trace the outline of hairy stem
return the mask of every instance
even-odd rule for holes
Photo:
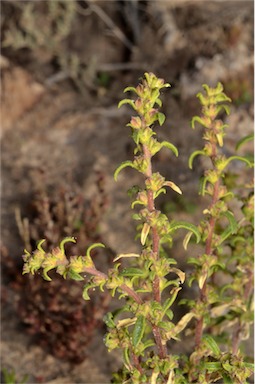
[[[165,358],[167,355],[167,349],[165,345],[163,345],[160,330],[156,325],[153,325],[153,333],[158,350],[159,356],[161,358]],[[152,226],[152,255],[156,261],[159,257],[159,244],[160,238],[156,228]],[[144,143],[143,148],[144,157],[147,162],[147,170],[146,175],[149,180],[152,175],[151,154],[147,146]],[[155,276],[152,286],[153,286],[153,294],[154,300],[160,303],[161,302],[160,281],[159,277]],[[148,210],[151,212],[155,211],[155,204],[153,195],[153,191],[149,189],[147,192],[148,206]]]
[[[120,285],[120,289],[135,301],[136,303],[141,304],[143,303],[142,299],[140,297],[133,289],[129,287],[125,284]],[[91,275],[95,276],[100,277],[107,280],[108,278],[108,277],[105,273],[101,272],[94,268],[85,268],[84,271],[85,272],[90,274]]]
[[[206,255],[212,255],[213,251],[212,242],[216,223],[216,219],[215,217],[211,217],[209,221],[209,229],[207,239],[206,238],[205,251]],[[196,348],[199,348],[203,334],[204,320],[203,316],[201,316],[197,323],[195,333],[195,342]],[[211,201],[210,209],[214,207],[214,206],[217,202],[219,198],[219,194],[220,178],[219,178],[214,185],[213,190],[212,203]],[[200,291],[200,301],[204,303],[206,303],[207,299],[207,285],[208,279],[205,279],[204,283]],[[213,147],[213,152],[214,154],[212,159],[213,165],[214,163],[214,159],[216,155],[216,143]],[[214,168],[215,170],[215,165]]]

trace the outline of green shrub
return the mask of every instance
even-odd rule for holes
[[[249,337],[249,329],[252,322],[253,264],[253,198],[250,185],[245,185],[241,194],[235,196],[235,189],[230,190],[225,182],[226,169],[232,161],[240,161],[251,167],[250,159],[237,155],[226,157],[222,151],[227,125],[221,120],[223,113],[229,113],[229,99],[224,93],[220,82],[215,89],[204,84],[204,92],[197,95],[202,107],[202,115],[192,118],[192,129],[198,124],[203,127],[204,148],[196,150],[189,158],[189,167],[192,168],[195,156],[206,156],[212,165],[205,172],[200,184],[200,194],[208,198],[208,207],[203,211],[204,217],[196,226],[188,222],[171,220],[156,207],[156,198],[170,188],[181,195],[183,191],[172,181],[166,180],[160,173],[153,170],[152,157],[165,146],[177,157],[178,149],[168,141],[159,142],[153,129],[156,124],[163,125],[166,116],[158,110],[161,106],[160,91],[171,86],[151,73],[145,73],[145,77],[137,87],[126,87],[125,92],[135,92],[136,100],[125,98],[118,105],[128,104],[136,111],[129,124],[135,145],[134,159],[123,162],[116,170],[114,176],[117,180],[120,171],[129,166],[144,175],[144,186],[138,191],[132,204],[134,210],[140,207],[132,217],[138,222],[137,235],[141,244],[141,253],[119,254],[114,260],[114,266],[104,273],[97,269],[91,255],[94,248],[105,246],[98,242],[88,248],[86,255],[66,257],[64,246],[67,242],[76,242],[72,237],[65,238],[59,246],[47,253],[42,247],[44,239],[40,241],[35,252],[24,254],[24,273],[34,273],[41,270],[43,278],[50,281],[49,271],[53,269],[66,279],[86,280],[83,292],[84,301],[90,299],[89,293],[91,289],[109,290],[113,296],[125,299],[125,303],[117,310],[104,316],[108,328],[105,343],[109,351],[118,348],[123,351],[123,368],[112,377],[114,383],[209,383],[218,382],[243,384],[252,375],[252,363],[241,351],[240,342]],[[169,256],[174,233],[180,229],[187,230],[183,243],[185,250],[191,241],[196,241],[202,250],[196,257],[189,257],[188,262],[193,268],[188,277],[177,265],[179,260]],[[172,353],[173,345],[179,343],[181,348],[184,329],[193,340],[193,348],[188,355]],[[179,293],[185,284],[198,294],[196,298],[179,299]],[[242,202],[242,215],[237,219],[229,206],[235,198]],[[179,320],[175,321],[174,303],[185,304],[186,312]]]

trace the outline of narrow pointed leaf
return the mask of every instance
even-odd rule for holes
[[[253,141],[254,139],[254,134],[249,134],[251,135],[248,135],[243,138],[239,141],[238,142],[236,145],[236,150],[238,151],[241,147],[242,146],[246,143],[250,141]]]
[[[146,240],[150,230],[150,225],[148,223],[144,223],[143,228],[141,234],[141,243],[143,246],[146,242]]]
[[[97,247],[105,248],[105,245],[101,243],[95,243],[91,245],[87,250],[86,255],[89,256],[90,256],[90,254],[91,250]]]
[[[131,105],[131,107],[135,109],[134,102],[133,100],[129,99],[124,99],[120,101],[118,105],[118,107],[119,109],[122,105],[127,104]]]
[[[186,251],[187,249],[187,247],[189,242],[191,238],[193,233],[190,231],[186,234],[186,235],[183,241],[183,246]]]
[[[212,336],[208,335],[204,335],[203,338],[203,340],[208,348],[213,352],[215,358],[220,357],[221,353],[221,352],[217,344],[213,338]]]
[[[205,155],[204,151],[202,150],[199,150],[195,151],[190,155],[188,163],[190,169],[192,169],[193,163],[194,158],[199,155]]]
[[[145,328],[146,323],[145,318],[143,315],[139,315],[136,321],[133,332],[132,337],[132,343],[135,348],[141,341],[144,334]]]
[[[238,228],[238,224],[232,212],[228,211],[225,212],[221,215],[224,216],[228,219],[230,225],[230,229],[232,234],[236,233],[236,232]]]
[[[122,276],[132,277],[135,276],[143,276],[145,272],[140,269],[132,267],[129,268],[122,269],[124,270],[119,274]]]
[[[120,171],[125,168],[128,167],[128,166],[133,168],[136,169],[136,168],[132,161],[128,160],[129,161],[122,162],[119,167],[115,170],[114,174],[114,178],[116,182],[117,180],[117,178]]]
[[[176,325],[175,327],[168,332],[167,331],[166,335],[168,339],[174,338],[182,332],[182,331],[187,325],[191,319],[195,316],[194,313],[186,313]]]
[[[177,158],[178,156],[178,149],[171,143],[167,141],[163,141],[162,143],[161,141],[161,148],[164,147],[168,148],[169,149],[174,153]]]
[[[42,245],[45,241],[45,239],[43,239],[39,241],[37,245],[37,249],[43,253],[45,253],[45,252],[42,247]]]
[[[232,161],[234,160],[238,160],[244,162],[250,167],[252,167],[252,163],[246,158],[241,156],[232,156],[230,157],[226,160],[225,167]]]
[[[121,254],[114,258],[113,262],[114,262],[120,259],[121,258],[127,258],[136,257],[140,257],[140,256],[139,254],[131,253],[129,254]]]
[[[169,187],[176,192],[180,194],[182,194],[182,192],[180,188],[173,182],[172,181],[168,181],[164,183],[164,186],[168,186]]]
[[[174,221],[170,223],[170,228],[169,226],[170,232],[171,232],[181,228],[186,229],[194,234],[196,238],[196,242],[198,243],[199,242],[201,237],[200,234],[200,233],[196,226],[190,223],[182,221]]]
[[[61,242],[59,247],[62,253],[64,254],[65,252],[64,247],[65,243],[70,242],[71,242],[75,243],[76,241],[74,237],[68,237],[64,238]]]
[[[136,93],[138,96],[137,89],[135,87],[129,86],[125,88],[123,92],[125,93],[129,91]]]

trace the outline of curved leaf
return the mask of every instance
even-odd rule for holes
[[[253,141],[254,139],[254,133],[249,135],[248,135],[241,139],[241,141],[240,139],[236,145],[236,151],[238,151],[241,147],[242,146],[246,143],[250,141]]]
[[[252,163],[246,158],[241,156],[232,156],[228,158],[225,163],[225,168],[231,161],[236,160],[237,160],[245,162],[247,164],[248,164],[249,167],[252,167]]]
[[[171,143],[167,141],[164,141],[160,143],[162,149],[162,147],[165,147],[169,149],[174,153],[177,158],[178,156],[178,149]]]
[[[105,245],[101,243],[95,243],[93,244],[87,249],[86,256],[89,256],[90,258],[90,254],[91,250],[97,247],[100,247],[105,248]]]
[[[187,247],[193,233],[190,231],[186,234],[186,235],[183,241],[183,246],[186,251],[187,249]]]
[[[70,242],[76,243],[76,241],[74,237],[67,237],[65,238],[61,241],[61,242],[59,247],[62,253],[65,254],[65,252],[64,247],[65,243]]]
[[[190,155],[188,163],[190,169],[192,169],[193,163],[194,158],[199,155],[205,155],[205,152],[202,150],[197,150],[195,151]]]
[[[202,177],[200,178],[199,187],[199,195],[200,195],[204,196],[206,191],[205,192],[206,184],[206,183],[208,179],[208,177]]]
[[[176,287],[172,289],[171,293],[171,297],[166,300],[163,305],[163,313],[165,314],[170,307],[171,307],[174,302],[176,298],[178,293],[181,289],[180,287]]]
[[[172,221],[170,224],[169,228],[169,232],[175,231],[177,229],[182,229],[180,228],[186,229],[194,234],[196,238],[196,240],[197,244],[200,240],[201,236],[199,231],[196,226],[190,223],[182,221]]]
[[[45,241],[45,239],[43,239],[39,241],[37,245],[37,249],[43,253],[45,253],[45,252],[41,246],[42,246],[42,245]],[[25,250],[25,251],[27,254],[29,253]]]
[[[228,220],[230,224],[230,229],[232,234],[236,233],[236,232],[238,228],[238,224],[232,212],[228,211],[222,213],[222,216],[225,216]]]
[[[173,182],[171,181],[167,181],[162,185],[166,186],[170,187],[170,188],[179,194],[183,194],[182,193],[181,189]]]
[[[128,160],[129,161],[122,162],[119,167],[115,170],[114,174],[114,178],[116,182],[117,180],[117,178],[120,171],[126,167],[130,166],[132,168],[137,169],[135,165],[134,165],[132,161]]]
[[[128,92],[129,91],[136,93],[138,95],[137,89],[136,88],[132,86],[129,86],[125,88],[123,92],[124,93]]]
[[[120,259],[121,258],[127,258],[136,257],[140,257],[140,254],[132,253],[128,253],[130,254],[120,254],[116,257],[114,258],[113,262],[114,262]]]
[[[120,101],[118,105],[118,107],[119,109],[122,105],[127,104],[131,105],[131,107],[135,109],[134,100],[128,99],[124,99]]]
[[[195,122],[197,122],[206,128],[207,128],[207,124],[205,124],[205,122],[202,118],[198,116],[194,116],[191,121],[191,126],[193,130],[195,127]],[[196,96],[201,95],[203,98],[202,94],[199,94]]]

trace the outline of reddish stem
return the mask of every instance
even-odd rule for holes
[[[167,356],[167,349],[165,345],[163,345],[160,330],[158,326],[152,324],[153,329],[153,333],[158,350],[159,357],[162,359]],[[152,246],[153,256],[156,261],[159,257],[159,248],[160,238],[156,228],[152,226]],[[147,146],[144,143],[143,148],[144,159],[147,161],[147,169],[145,175],[149,180],[152,175],[151,154]],[[155,276],[153,283],[153,292],[154,300],[160,303],[161,302],[160,281],[159,277]],[[155,204],[152,190],[148,189],[147,192],[148,205],[147,205],[149,212],[155,212]]]
[[[133,300],[139,304],[142,304],[143,302],[139,295],[131,288],[126,285],[127,284],[122,284],[120,287],[121,290],[126,293],[129,297],[133,298]],[[99,277],[106,280],[108,279],[108,277],[105,273],[101,272],[94,268],[84,268],[84,272],[88,273],[91,275]]]
[[[213,252],[212,245],[213,236],[215,228],[216,223],[216,219],[215,217],[211,217],[209,221],[209,229],[207,239],[206,238],[205,251],[206,255],[210,256]],[[203,333],[204,320],[203,316],[201,316],[197,323],[195,333],[195,343],[197,349],[200,345]],[[210,207],[211,209],[216,204],[219,198],[219,193],[220,179],[218,179],[214,185],[212,200]],[[207,286],[207,279],[206,279],[200,291],[200,301],[205,303],[207,300],[207,294],[206,290]],[[214,154],[216,151],[216,144],[214,147]],[[211,160],[214,162],[214,159]]]

